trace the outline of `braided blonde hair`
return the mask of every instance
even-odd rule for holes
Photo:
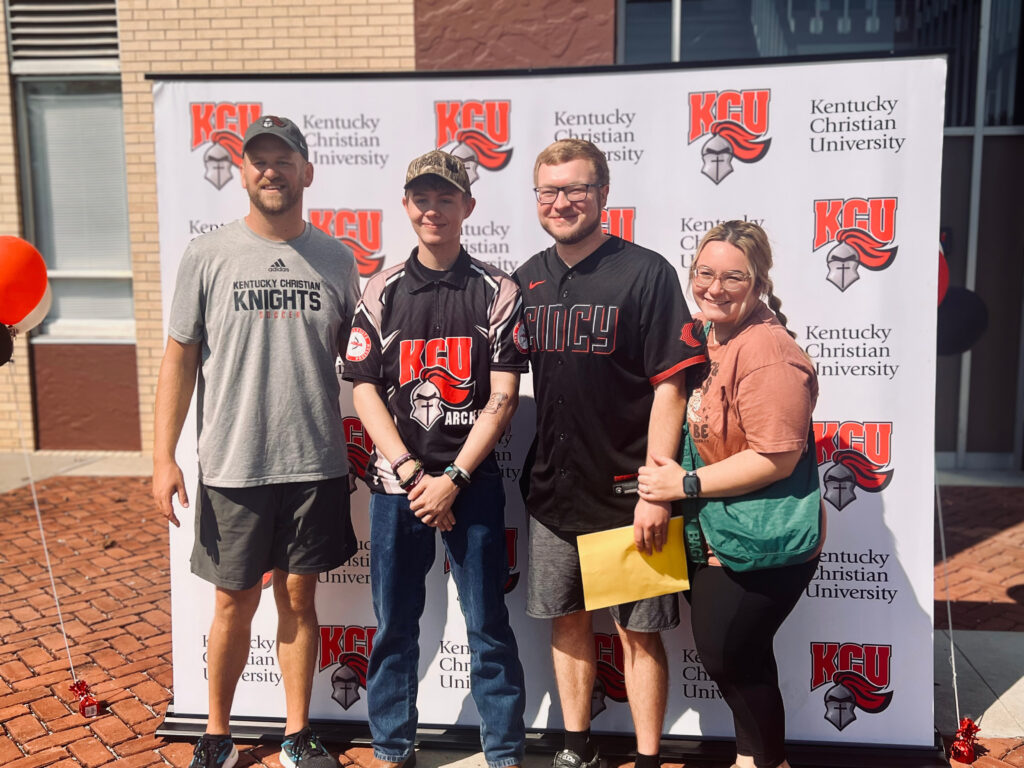
[[[755,296],[765,297],[767,304],[791,337],[796,338],[796,334],[787,327],[788,319],[781,309],[782,302],[774,293],[774,288],[769,273],[773,263],[772,251],[767,234],[763,228],[753,222],[738,220],[730,220],[717,225],[708,231],[701,240],[697,249],[697,254],[690,268],[690,276],[691,282],[696,268],[697,258],[707,243],[715,241],[725,242],[739,249],[746,256],[753,275]]]

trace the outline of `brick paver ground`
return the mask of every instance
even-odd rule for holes
[[[75,671],[107,705],[103,715],[90,720],[80,716],[68,687],[71,677],[45,565],[29,487],[0,495],[0,765],[6,768],[188,766],[192,745],[153,736],[172,695],[168,545],[166,527],[157,520],[149,495],[149,478],[57,477],[36,484]],[[945,488],[943,494],[949,561],[954,629],[1024,630],[1024,489]],[[1024,740],[982,739],[976,768],[1024,768]],[[240,745],[240,766],[260,765],[280,768],[277,744]],[[344,765],[366,765],[371,753],[366,749],[333,744]],[[936,566],[936,596],[944,596],[942,570]],[[945,607],[936,604],[937,626],[945,626]],[[726,764],[703,763],[704,768],[727,768]]]

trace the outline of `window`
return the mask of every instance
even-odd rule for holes
[[[120,82],[116,79],[23,79],[18,82],[23,192],[27,236],[41,252],[47,264],[54,306],[37,332],[37,341],[75,340],[135,342]]]
[[[980,3],[973,0],[742,0],[619,0],[620,18],[625,26],[619,59],[624,63],[649,63],[672,60],[673,5],[680,21],[678,62],[702,62],[816,55],[854,56],[881,52],[910,53],[925,50],[949,50],[946,108],[946,126],[973,125]],[[1012,95],[1019,87],[1017,46],[1020,30],[1020,0],[993,0],[993,41],[989,67],[1000,74],[999,94],[989,93],[1000,104],[989,108],[995,112],[1012,104]]]

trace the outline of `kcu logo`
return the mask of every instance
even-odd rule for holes
[[[840,731],[856,720],[856,708],[874,714],[885,710],[891,701],[894,692],[885,690],[891,683],[890,669],[892,650],[890,645],[863,645],[854,643],[812,642],[810,647],[812,668],[810,691],[832,682],[824,694],[825,712],[824,718]]]
[[[709,134],[711,138],[700,148],[703,164],[701,172],[717,184],[733,172],[732,158],[744,163],[758,162],[766,155],[772,140],[768,137],[770,89],[739,91],[732,90],[689,93],[690,118],[688,145]]]
[[[814,234],[812,250],[816,250],[827,244],[835,243],[826,256],[828,271],[826,279],[843,292],[860,278],[859,265],[875,272],[887,269],[896,257],[898,246],[894,245],[897,198],[852,198],[848,199],[827,199],[814,201]]]
[[[219,190],[233,178],[232,168],[242,166],[243,136],[250,125],[258,119],[262,112],[262,104],[258,102],[250,103],[220,102],[192,102],[190,106],[191,132],[191,151],[207,143],[211,145],[204,153],[203,159],[206,170],[204,178]]]
[[[825,421],[813,423],[818,465],[832,464],[825,471],[822,478],[824,487],[823,498],[840,511],[856,499],[856,489],[872,493],[879,493],[891,482],[894,470],[885,468],[891,463],[892,422]]]
[[[510,118],[511,102],[506,100],[496,101],[449,101],[435,102],[436,133],[435,144],[438,148],[463,160],[471,185],[479,178],[478,165],[490,171],[499,171],[509,163],[514,148],[510,147]]]
[[[382,245],[382,210],[326,209],[309,209],[310,222],[317,228],[340,241],[352,249],[360,276],[368,277],[381,270],[384,260],[384,255],[380,253]]]
[[[361,479],[366,483],[366,474],[374,448],[373,442],[358,418],[353,416],[344,416],[342,420],[343,433],[345,437],[349,467],[349,494],[353,493],[357,486],[356,480]]]
[[[333,692],[331,697],[344,709],[348,709],[360,699],[359,688],[365,689],[368,663],[376,630],[374,626],[328,626],[319,626],[320,644],[319,672],[334,664],[339,666],[332,672],[331,679]]]
[[[607,708],[606,697],[620,703],[628,701],[624,677],[624,655],[621,640],[617,634],[594,633],[594,637],[597,666],[596,677],[592,694],[591,717],[595,717]]]

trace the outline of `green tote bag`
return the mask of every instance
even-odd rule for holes
[[[812,430],[808,437],[807,447],[791,475],[740,497],[684,499],[684,513],[687,518],[697,517],[702,532],[712,551],[723,565],[734,571],[749,571],[794,565],[809,560],[820,546],[822,534],[821,496]],[[705,465],[685,425],[681,463],[684,470],[690,471]]]

